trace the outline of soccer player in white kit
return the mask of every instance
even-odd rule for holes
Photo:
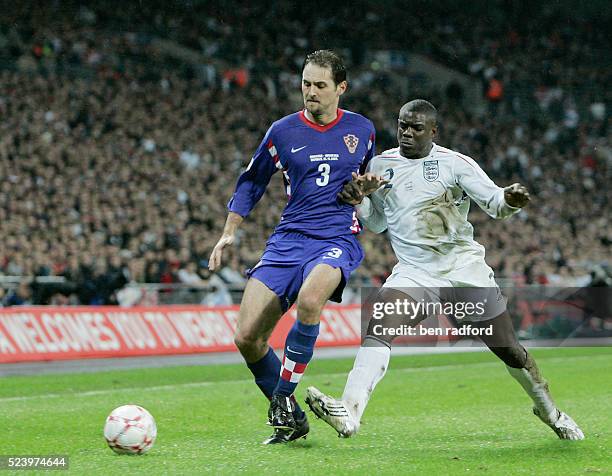
[[[397,136],[399,147],[388,150],[373,158],[366,176],[357,176],[341,191],[340,198],[356,206],[360,220],[373,232],[378,233],[388,230],[392,246],[399,262],[377,295],[376,301],[392,303],[399,299],[418,301],[414,289],[465,288],[499,291],[491,268],[485,263],[485,248],[473,239],[473,227],[467,220],[471,198],[492,218],[503,219],[516,213],[530,201],[527,189],[518,183],[502,189],[491,180],[472,158],[433,143],[437,130],[437,112],[434,106],[425,100],[418,99],[407,103],[400,109]],[[487,314],[478,318],[466,318],[461,322],[479,326],[492,326],[493,336],[480,336],[484,343],[505,363],[508,370],[532,399],[534,413],[562,439],[583,440],[585,435],[571,418],[557,408],[533,358],[517,340],[504,299],[490,299]],[[375,387],[383,377],[389,364],[392,335],[382,336],[374,333],[373,318],[349,376],[341,399],[337,400],[312,387],[308,388],[306,401],[314,413],[328,423],[343,437],[350,437],[357,433],[364,410]],[[428,316],[422,313],[409,322],[414,326]],[[391,316],[389,322],[399,322],[397,316]]]

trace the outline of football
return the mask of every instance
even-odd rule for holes
[[[136,405],[123,405],[113,410],[107,418],[104,428],[104,436],[109,447],[118,454],[143,454],[151,449],[155,441],[157,433],[156,423],[153,417],[147,410],[140,406]]]

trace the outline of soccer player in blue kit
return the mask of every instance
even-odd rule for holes
[[[228,204],[229,212],[223,233],[210,255],[209,268],[214,271],[220,267],[223,249],[235,241],[236,230],[262,196],[273,174],[278,171],[282,172],[287,191],[288,200],[278,225],[268,241],[261,259],[248,273],[249,278],[243,296],[235,337],[235,342],[261,390],[270,401],[268,419],[275,432],[263,444],[285,443],[306,436],[309,430],[307,417],[292,396],[312,356],[319,330],[320,314],[327,300],[340,301],[342,292],[351,272],[357,268],[363,259],[363,252],[356,236],[360,229],[353,207],[338,200],[337,195],[355,172],[363,172],[375,149],[375,130],[371,121],[361,115],[337,108],[340,97],[347,89],[346,70],[340,57],[332,51],[320,50],[310,54],[305,58],[302,75],[303,110],[286,116],[272,124],[247,167],[238,180],[235,192]],[[286,339],[282,364],[268,344],[268,339],[279,319],[295,301],[297,306],[297,318]]]

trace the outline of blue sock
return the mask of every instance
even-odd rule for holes
[[[280,378],[273,393],[289,397],[293,394],[308,364],[312,357],[316,340],[319,333],[319,324],[309,325],[296,321],[289,333],[286,340],[283,362],[280,372]]]
[[[281,362],[270,346],[267,353],[263,358],[256,362],[252,363],[246,363],[255,378],[255,382],[265,396],[269,399],[271,398],[276,387],[279,379],[281,368]],[[305,415],[303,411],[294,399],[295,409],[294,416],[300,419]]]
[[[270,399],[277,384],[281,366],[281,362],[270,346],[268,351],[264,357],[256,362],[252,363],[246,363],[255,378],[255,382],[266,397]]]

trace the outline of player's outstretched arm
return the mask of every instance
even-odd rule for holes
[[[461,156],[461,160],[454,161],[453,168],[454,175],[458,184],[467,194],[471,198],[490,216],[497,219],[505,219],[519,212],[522,207],[526,205],[529,200],[529,195],[525,187],[518,184],[514,184],[509,187],[503,188],[497,186],[472,158]]]
[[[526,187],[517,182],[513,184],[504,188],[504,199],[508,205],[514,208],[522,208],[527,205],[530,200],[530,195]]]
[[[242,216],[234,212],[229,212],[225,225],[223,233],[221,237],[215,246],[210,256],[208,266],[210,271],[215,271],[221,266],[223,250],[225,247],[233,244],[235,239],[235,233],[243,220]]]

